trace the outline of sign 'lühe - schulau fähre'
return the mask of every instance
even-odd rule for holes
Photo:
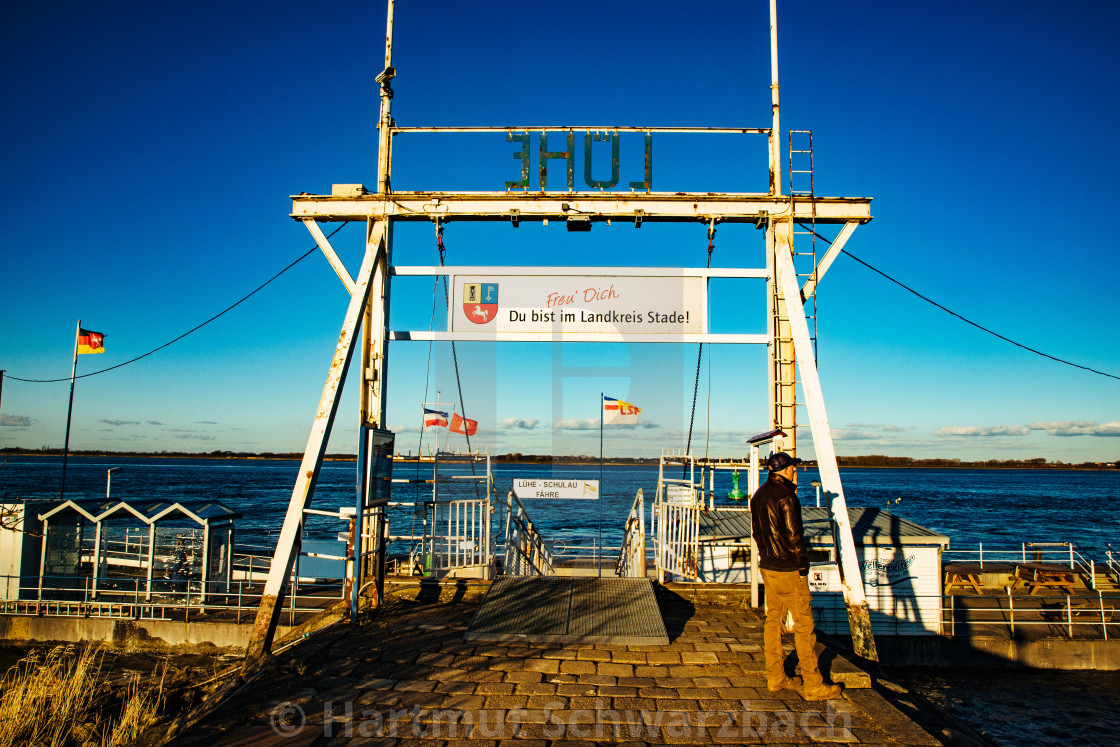
[[[697,334],[705,332],[703,278],[674,276],[574,276],[490,275],[485,277],[456,276],[451,321],[452,331],[488,331],[496,333],[591,333],[637,335],[646,334]]]
[[[531,479],[519,478],[513,480],[513,491],[519,500],[534,499],[554,499],[567,500],[576,499],[597,500],[599,496],[599,480],[563,479]]]

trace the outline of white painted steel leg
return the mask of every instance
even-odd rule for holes
[[[757,609],[760,602],[760,570],[758,564],[758,546],[752,529],[750,540],[750,601],[751,607]],[[748,477],[748,509],[750,500],[758,489],[759,457],[757,444],[752,444],[750,452],[750,473]]]
[[[362,315],[369,298],[373,271],[384,250],[384,227],[380,228],[378,241],[367,243],[367,249],[344,320],[297,478],[274,554],[247,650],[246,667],[250,667],[270,649],[276,625],[282,606],[282,598],[297,555],[305,510],[311,500],[337,409],[339,397],[353,351],[353,344]]]
[[[312,219],[305,219],[303,222],[315,240],[317,244],[344,285],[349,294],[353,296],[355,289],[355,282],[331,245],[316,221]]]
[[[374,269],[369,302],[366,307],[362,338],[362,384],[359,399],[359,418],[362,425],[374,428],[385,428],[387,383],[384,373],[387,362],[388,348],[387,322],[389,317],[390,287],[388,270],[392,257],[393,235],[393,221],[388,221],[383,224],[384,233],[375,230],[375,224],[371,221],[367,226],[367,253],[383,241],[385,250],[380,252]]]
[[[803,287],[801,295],[803,299],[808,299],[815,293],[815,289],[858,225],[857,221],[849,221],[843,227],[838,235],[815,268],[812,274]]]
[[[794,350],[807,353],[796,357],[807,406],[822,485],[828,494],[830,510],[840,544],[840,567],[854,650],[860,655],[870,660],[878,661],[864,589],[842,486],[819,378],[813,357],[808,327],[801,301],[788,233],[779,232],[775,256],[775,266],[778,282],[783,294],[794,341]]]

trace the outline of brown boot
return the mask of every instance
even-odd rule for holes
[[[802,697],[807,701],[822,701],[840,698],[842,689],[840,685],[836,684],[830,685],[822,683],[820,686],[813,688],[805,687],[802,693]]]
[[[803,683],[802,678],[797,676],[792,677],[784,676],[779,680],[768,679],[767,687],[770,692],[777,692],[784,689],[795,690],[799,689]]]

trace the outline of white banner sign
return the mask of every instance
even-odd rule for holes
[[[514,479],[513,484],[513,492],[519,500],[534,499],[599,499],[599,480],[543,479]]]
[[[492,332],[498,334],[555,334],[572,333],[618,335],[705,334],[707,326],[704,310],[705,285],[702,276],[600,276],[504,275],[474,276],[459,275],[452,278],[454,285],[450,329],[455,332]]]
[[[667,503],[677,505],[692,505],[695,500],[695,494],[693,489],[687,486],[668,484],[665,486],[666,500]]]

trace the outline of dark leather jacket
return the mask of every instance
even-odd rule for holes
[[[800,504],[797,498],[795,484],[774,472],[770,472],[768,479],[751,498],[750,505],[753,535],[759,552],[759,568],[776,571],[798,571],[803,575],[807,575],[809,566],[806,544],[804,538]]]

